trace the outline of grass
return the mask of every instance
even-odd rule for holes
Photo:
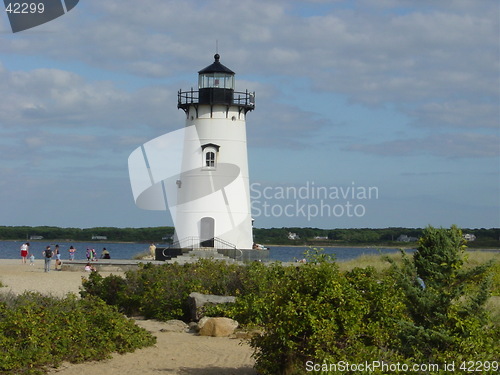
[[[485,308],[490,312],[492,321],[495,326],[500,326],[500,296],[491,296],[489,300],[487,302],[485,306]]]
[[[370,266],[374,267],[378,271],[389,268],[390,264],[384,259],[387,257],[393,259],[397,262],[400,262],[402,256],[401,253],[393,253],[395,254],[383,255],[363,255],[354,259],[346,261],[338,261],[338,264],[341,271],[349,271],[356,267],[363,268]],[[468,259],[464,266],[467,268],[471,268],[487,262],[491,260],[495,261],[497,266],[500,262],[500,252],[486,251],[477,251],[465,251]],[[500,269],[496,268],[495,272],[500,273]]]
[[[356,267],[361,268],[365,268],[369,266],[374,267],[377,271],[381,271],[390,268],[390,263],[386,259],[387,257],[393,259],[398,263],[401,261],[402,255],[401,253],[393,253],[395,254],[383,255],[362,255],[354,259],[345,261],[337,261],[340,271],[349,271]]]
[[[466,265],[472,267],[493,260],[500,263],[500,252],[496,251],[472,250],[471,252],[470,250],[465,252],[468,258]]]

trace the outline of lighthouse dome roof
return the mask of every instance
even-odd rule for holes
[[[199,74],[216,73],[222,73],[234,75],[235,73],[231,70],[219,62],[220,58],[220,56],[218,53],[214,55],[214,63],[206,67],[198,72]]]

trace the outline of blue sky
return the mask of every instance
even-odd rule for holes
[[[64,16],[33,29],[12,34],[5,12],[0,18],[0,225],[54,225],[68,227],[118,226],[123,227],[172,225],[168,213],[141,210],[134,205],[126,165],[129,154],[144,142],[184,126],[183,112],[177,109],[177,91],[197,85],[197,71],[212,63],[217,40],[222,63],[236,72],[236,89],[256,91],[256,108],[247,118],[250,177],[255,191],[313,186],[334,189],[377,187],[378,196],[365,199],[261,199],[254,192],[254,208],[262,209],[264,202],[275,211],[269,215],[254,215],[256,227],[302,226],[328,228],[451,225],[476,228],[500,227],[500,9],[497,1],[456,0],[452,1],[360,0],[261,1],[197,0],[175,1],[85,0]],[[333,210],[311,217],[303,214],[300,206],[314,210],[322,205]],[[348,215],[346,206],[358,206],[358,215]],[[284,208],[291,203],[295,208],[284,215]]]

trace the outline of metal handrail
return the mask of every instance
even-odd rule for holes
[[[187,237],[177,241],[175,241],[168,247],[171,248],[192,248],[199,247],[199,238],[194,236],[190,236],[192,237]],[[195,242],[198,245],[194,246]]]
[[[178,106],[182,105],[183,104],[189,104],[198,103],[199,99],[199,91],[195,90],[192,87],[190,91],[183,91],[179,90],[178,93]]]
[[[214,240],[214,245],[217,244],[219,244],[223,246],[221,247],[217,246],[213,246],[219,249],[225,249],[227,248],[232,249],[236,249],[236,246],[233,244],[229,242],[219,238],[215,237]]]
[[[246,108],[255,108],[255,92],[249,92],[247,89],[245,92],[241,92],[235,91],[234,94],[233,99],[231,104],[242,106]],[[199,104],[199,91],[192,88],[190,91],[186,91],[178,90],[178,108],[184,105],[195,104]]]
[[[190,236],[174,242],[168,248],[191,248],[191,249],[200,247],[200,238],[196,236]],[[219,249],[233,249],[237,250],[235,245],[227,241],[217,237],[214,237],[214,248]]]

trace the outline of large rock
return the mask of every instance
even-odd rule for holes
[[[232,319],[223,317],[203,317],[198,324],[199,331],[199,335],[203,336],[222,337],[226,337],[232,335],[238,326],[238,322]]]
[[[184,322],[180,320],[170,320],[165,322],[164,326],[159,330],[162,332],[188,332],[189,330],[189,326]]]
[[[210,295],[194,292],[189,295],[188,302],[190,307],[191,317],[192,321],[197,321],[201,319],[204,315],[206,305],[213,305],[229,303],[234,303],[237,297],[231,296],[226,296]]]
[[[178,320],[171,320],[164,322],[156,320],[136,320],[136,324],[145,329],[151,332],[189,332],[189,326],[182,321]]]

